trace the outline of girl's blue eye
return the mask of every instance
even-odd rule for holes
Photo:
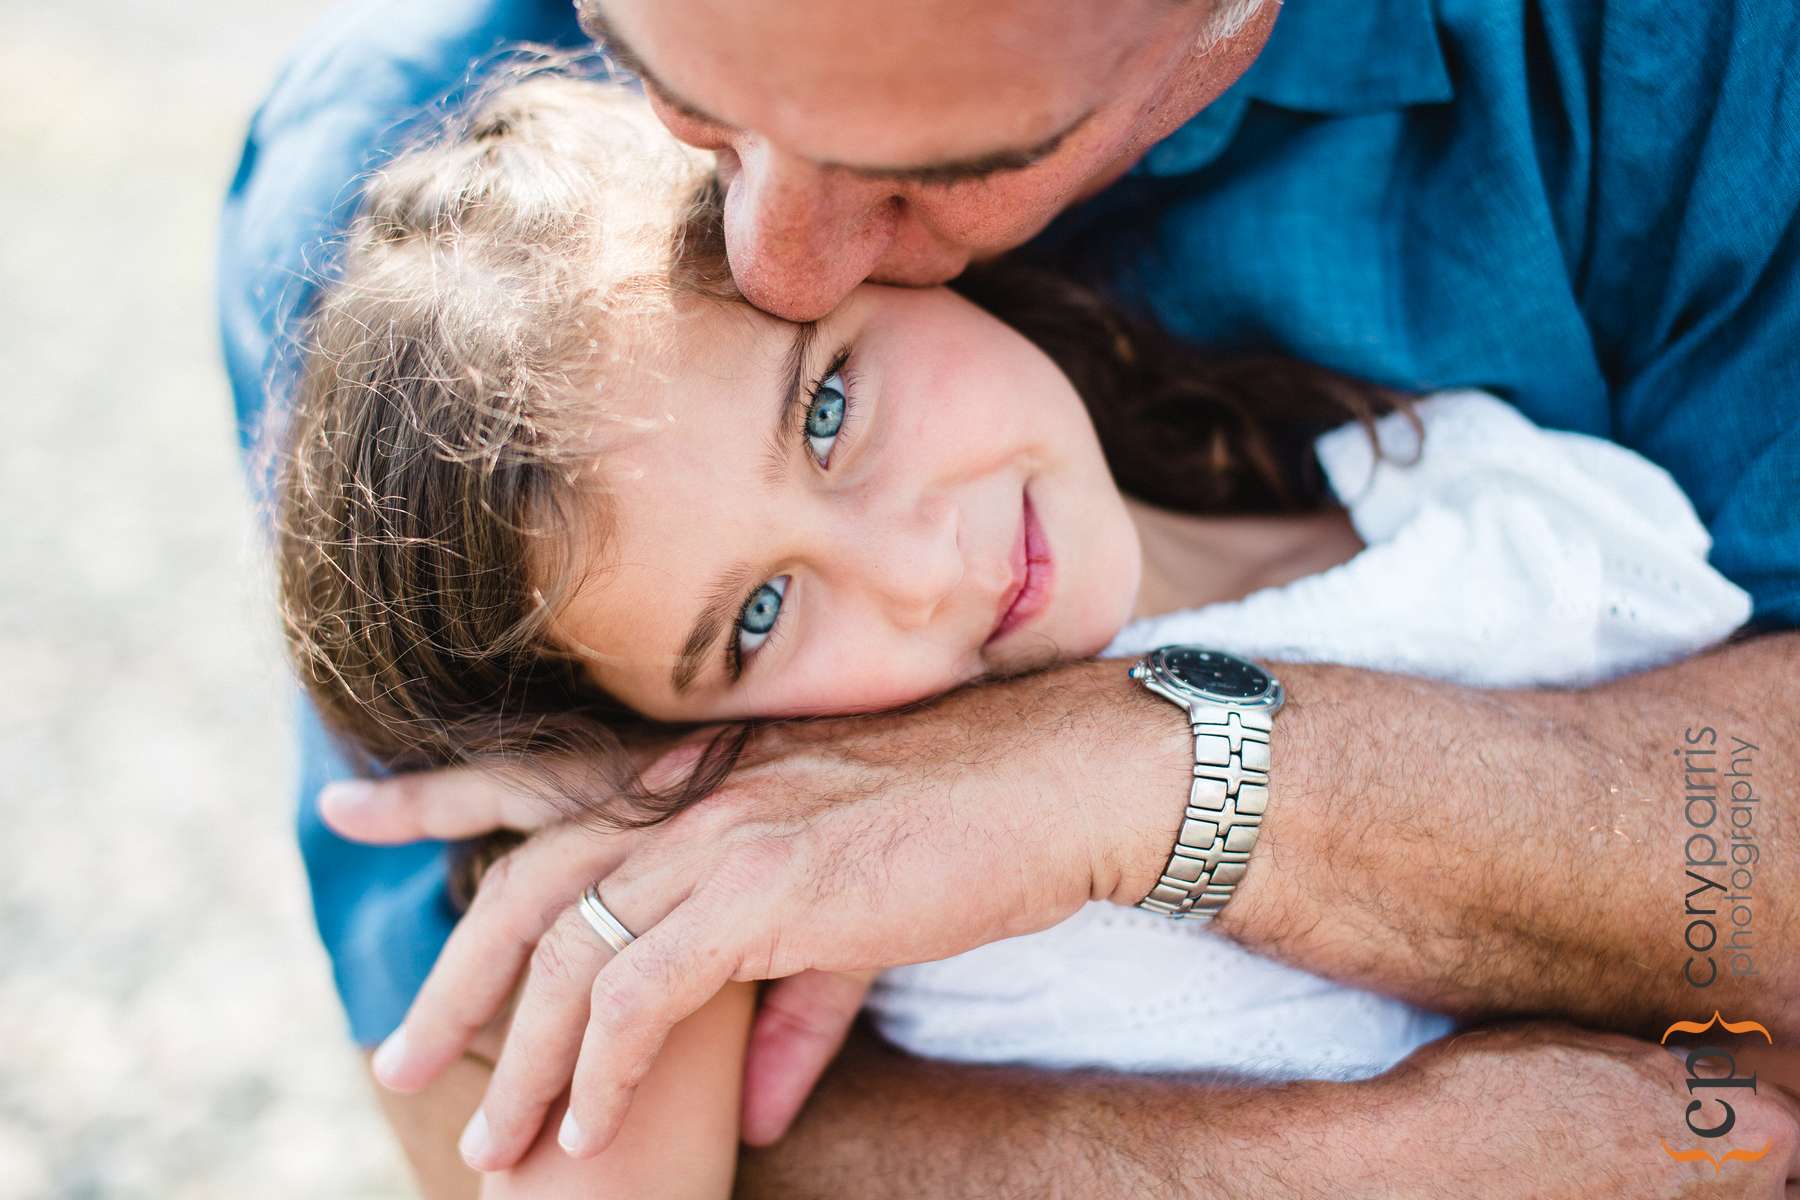
[[[738,623],[738,646],[740,654],[752,653],[768,639],[778,618],[789,577],[782,576],[761,585],[747,600],[740,612]]]
[[[840,371],[834,370],[823,379],[814,393],[806,414],[805,431],[810,449],[821,466],[828,466],[831,452],[845,416],[847,402],[845,384]]]

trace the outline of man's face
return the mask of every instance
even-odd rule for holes
[[[1215,0],[678,0],[582,0],[585,23],[644,84],[658,115],[678,138],[718,154],[731,268],[739,288],[756,305],[793,321],[820,318],[864,280],[911,285],[939,283],[1036,235],[1067,205],[1093,194],[1123,174],[1144,152],[1229,87],[1265,45],[1278,5],[1270,0],[1235,35],[1215,40]]]

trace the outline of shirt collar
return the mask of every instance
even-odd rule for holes
[[[1219,155],[1235,133],[1251,100],[1307,113],[1355,115],[1452,100],[1454,90],[1437,32],[1432,0],[1293,0],[1284,5],[1266,47],[1242,78],[1215,101],[1149,151],[1134,172],[1159,176],[1185,174],[1202,168]]]

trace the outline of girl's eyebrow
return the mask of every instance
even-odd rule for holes
[[[785,384],[763,462],[762,477],[766,485],[773,486],[781,477],[793,445],[793,439],[786,435],[794,427],[793,412],[802,399],[802,389],[805,382],[805,369],[817,332],[818,322],[797,324],[783,367]]]
[[[741,562],[733,565],[716,582],[685,641],[671,673],[671,686],[677,696],[684,695],[697,679],[721,633],[728,628],[750,582],[750,567]]]
[[[734,624],[733,619],[750,583],[751,567],[739,561],[722,573],[710,591],[676,658],[669,679],[675,695],[682,696],[695,683],[720,635]],[[766,484],[778,480],[784,467],[792,439],[785,435],[793,426],[791,415],[802,398],[806,363],[817,333],[817,322],[798,323],[783,363],[783,385],[768,451],[765,455],[761,474]]]

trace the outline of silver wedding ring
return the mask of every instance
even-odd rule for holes
[[[601,900],[596,885],[589,885],[581,895],[579,905],[582,915],[598,936],[616,952],[623,952],[635,937],[606,907]]]

